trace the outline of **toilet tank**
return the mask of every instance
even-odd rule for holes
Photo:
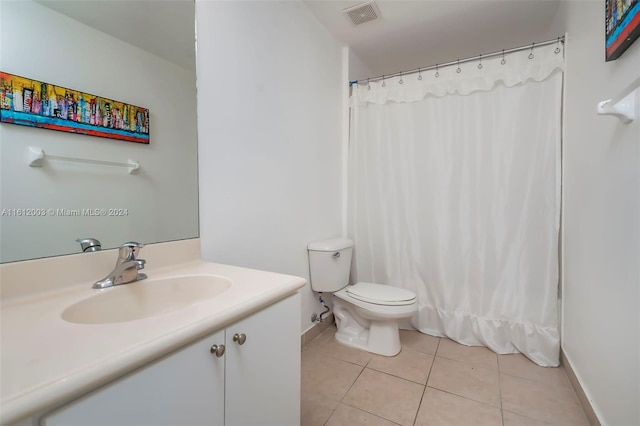
[[[314,291],[321,292],[334,292],[339,290],[348,284],[350,269],[353,246],[353,241],[345,238],[335,238],[309,243],[308,246],[308,251],[310,267],[310,274],[311,286]]]

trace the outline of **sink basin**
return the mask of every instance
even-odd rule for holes
[[[187,275],[175,277],[158,279],[148,279],[101,290],[96,294],[73,304],[63,311],[61,318],[68,322],[82,324],[99,324],[123,322],[137,320],[169,313],[185,308],[200,301],[216,297],[231,287],[232,283],[229,279],[223,277],[211,275]]]

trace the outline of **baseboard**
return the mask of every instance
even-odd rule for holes
[[[563,350],[560,350],[561,363],[569,379],[571,385],[575,392],[591,426],[602,426],[591,403],[577,377],[570,363]]]
[[[330,314],[325,318],[323,322],[316,323],[314,326],[301,335],[301,347],[305,347],[307,345],[321,334],[328,328],[334,324],[334,315]]]

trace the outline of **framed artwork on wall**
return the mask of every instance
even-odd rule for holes
[[[149,144],[149,110],[144,108],[47,83],[3,72],[0,72],[0,122],[95,136],[145,144]]]
[[[606,44],[606,61],[611,61],[620,57],[624,52],[640,35],[640,0],[606,0],[605,22]]]

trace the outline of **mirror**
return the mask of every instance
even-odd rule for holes
[[[150,243],[198,237],[198,202],[194,0],[115,1],[107,0],[26,0],[0,3],[0,71],[149,109],[149,145],[0,122],[0,263],[82,252],[77,239],[90,237],[100,240],[103,249],[114,248],[127,241]],[[141,164],[137,174],[128,174],[127,168],[79,162],[55,161],[54,156],[122,163],[134,160]],[[45,155],[42,167],[29,167],[29,147],[41,149]]]

